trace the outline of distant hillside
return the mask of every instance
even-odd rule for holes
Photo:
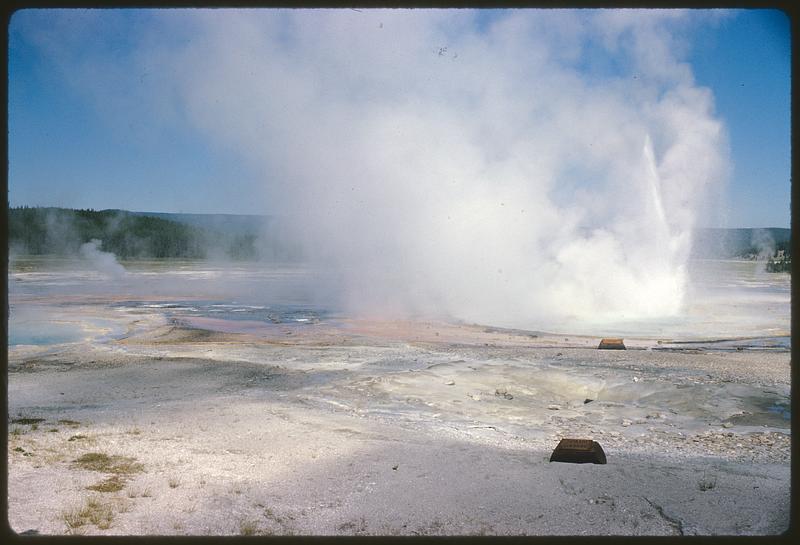
[[[93,239],[102,241],[101,250],[114,253],[118,258],[218,258],[240,260],[253,260],[261,257],[289,259],[289,252],[270,247],[263,251],[256,242],[261,231],[260,223],[252,218],[231,216],[220,218],[216,216],[136,213],[120,210],[77,210],[61,208],[20,207],[9,209],[9,248],[16,252],[30,254],[72,255],[78,253],[81,245]],[[175,221],[169,217],[177,217],[180,221]]]
[[[213,214],[196,214],[149,212],[128,212],[137,216],[145,216],[168,220],[200,230],[205,233],[205,238],[209,248],[218,255],[220,248],[229,248],[225,251],[229,257],[281,261],[302,261],[302,253],[296,244],[292,244],[275,217],[262,215]]]
[[[112,252],[121,258],[212,258],[216,259],[297,261],[302,258],[301,251],[284,236],[276,219],[270,216],[219,214],[190,214],[128,211],[122,210],[77,210],[61,208],[20,207],[9,209],[9,247],[16,252],[34,254],[76,254],[82,244],[94,239],[102,240],[101,250]],[[692,258],[766,258],[781,250],[791,256],[791,230],[782,228],[750,229],[705,228],[695,230]]]
[[[696,257],[717,258],[756,258],[760,256],[764,258],[774,255],[777,250],[784,250],[787,255],[791,255],[791,230],[784,228],[737,228],[731,229],[713,228],[695,229],[692,256]]]
[[[270,216],[223,214],[193,214],[149,212],[129,212],[134,215],[154,217],[223,233],[232,234],[256,234],[265,231],[274,220]]]

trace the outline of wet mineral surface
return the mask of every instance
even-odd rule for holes
[[[22,272],[10,275],[11,333],[9,351],[9,520],[14,531],[34,530],[43,534],[492,534],[565,535],[775,534],[787,529],[789,519],[790,413],[790,349],[787,335],[694,339],[626,337],[626,350],[597,350],[600,337],[514,329],[434,319],[382,320],[351,317],[286,297],[244,299],[241,293],[217,293],[204,281],[219,271],[187,267],[188,286],[133,282],[114,286],[73,272]],[[561,438],[589,438],[603,445],[607,465],[550,463],[549,456]],[[105,465],[82,465],[87,456],[110,461]]]

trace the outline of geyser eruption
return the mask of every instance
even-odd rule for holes
[[[553,322],[627,320],[676,315],[682,306],[692,229],[710,191],[724,179],[727,161],[724,129],[714,115],[712,94],[694,82],[690,67],[675,53],[687,50],[680,34],[686,27],[712,15],[703,12],[512,10],[490,13],[459,10],[264,10],[256,11],[194,10],[188,13],[158,13],[165,34],[177,37],[167,45],[146,40],[137,62],[159,82],[157,108],[179,108],[196,129],[221,146],[241,154],[252,168],[264,173],[263,198],[271,211],[286,218],[303,249],[328,275],[327,292],[339,294],[348,310],[375,315],[441,314],[470,321],[526,328],[545,328]]]

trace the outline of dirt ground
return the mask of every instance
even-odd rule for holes
[[[273,336],[217,332],[151,319],[130,326],[126,338],[111,341],[9,349],[8,393],[9,524],[14,531],[44,534],[159,535],[641,535],[776,534],[789,527],[790,471],[788,403],[790,398],[790,353],[765,351],[663,350],[653,341],[629,341],[626,351],[596,350],[598,338],[541,336],[461,324],[353,321],[337,328],[273,328]],[[592,438],[605,449],[607,465],[548,462],[551,452],[562,437]]]

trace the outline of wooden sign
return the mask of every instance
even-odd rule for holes
[[[573,439],[563,438],[558,444],[551,455],[549,462],[586,463],[605,464],[607,463],[605,454],[601,446],[595,441],[588,439]]]
[[[621,338],[605,338],[601,340],[598,349],[612,349],[625,350],[626,348]]]

